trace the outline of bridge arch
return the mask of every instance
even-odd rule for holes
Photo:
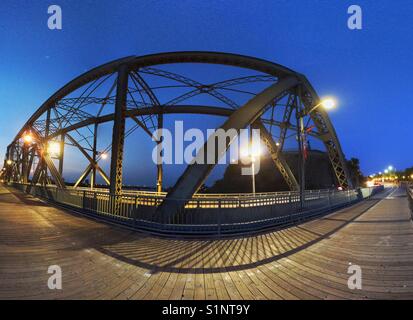
[[[55,168],[47,151],[47,142],[57,139],[63,145],[67,141],[76,146],[90,163],[84,171],[76,184],[80,183],[89,173],[94,182],[98,172],[110,186],[111,194],[122,194],[122,175],[123,147],[125,135],[125,118],[133,119],[137,125],[149,133],[156,128],[162,127],[164,115],[178,113],[217,115],[227,118],[223,128],[232,127],[243,128],[249,125],[254,125],[264,129],[268,126],[280,127],[279,149],[272,138],[270,131],[266,136],[266,144],[269,148],[276,167],[282,174],[291,189],[298,189],[298,184],[283,158],[282,150],[287,131],[297,129],[290,119],[294,111],[300,109],[308,111],[319,102],[319,97],[305,76],[281,65],[268,61],[252,57],[227,53],[187,51],[163,53],[140,56],[129,56],[99,66],[79,76],[65,85],[44,102],[28,120],[15,137],[7,149],[6,159],[12,159],[15,164],[10,179],[28,181],[31,167],[36,156],[40,161],[31,180],[32,184],[47,183],[48,171],[59,188],[66,188],[62,176],[63,151],[59,163],[59,168]],[[310,134],[324,143],[338,182],[343,188],[350,188],[351,184],[343,153],[334,128],[326,112],[318,109],[309,116],[317,129]],[[187,64],[227,66],[255,72],[251,75],[241,76],[214,83],[196,81],[189,77],[163,68],[169,65],[189,65]],[[167,196],[167,200],[176,198],[187,199],[194,194],[213,168],[190,165]],[[110,121],[114,122],[111,149],[111,168],[109,176],[98,166],[99,154],[96,149],[97,129],[99,124]],[[191,90],[168,101],[161,101],[156,91],[161,89],[148,83],[146,76],[157,77],[180,84]],[[270,85],[252,95],[242,103],[238,103],[221,92],[224,86],[245,85],[258,82]],[[91,152],[70,135],[78,129],[94,126]],[[218,101],[220,105],[181,104],[189,99],[200,94],[206,94]],[[263,117],[266,110],[276,107],[278,102],[286,98],[284,114],[281,120]],[[21,141],[23,136],[27,131],[34,132],[38,142],[29,148]],[[162,167],[158,165],[157,184],[158,191],[162,190]],[[93,95],[102,88],[104,83],[107,87],[106,95]],[[95,113],[86,110],[89,106],[94,106]],[[169,210],[168,201],[164,201],[165,210]],[[110,110],[102,112],[109,105],[114,107]],[[143,99],[139,101],[135,98],[139,95]]]

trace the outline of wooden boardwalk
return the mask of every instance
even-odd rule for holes
[[[32,197],[0,186],[0,299],[243,299],[413,299],[413,228],[404,191],[400,189],[395,189],[320,219],[282,230],[248,237],[217,240],[171,240],[154,237],[105,224],[50,206]],[[47,270],[50,265],[60,265],[63,273],[63,290],[50,290],[47,286]],[[350,290],[347,285],[349,264],[358,264],[362,269],[362,290]]]

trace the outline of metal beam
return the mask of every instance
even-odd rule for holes
[[[267,147],[273,161],[277,168],[280,172],[292,192],[293,191],[299,191],[299,185],[290,168],[282,155],[281,150],[276,144],[271,135],[266,128],[262,122],[258,118],[252,125],[255,129],[259,129],[261,138]]]
[[[230,129],[235,129],[237,132],[253,122],[260,117],[269,103],[287,91],[298,85],[299,82],[297,78],[290,76],[279,80],[279,82],[272,85],[258,94],[244,105],[234,112],[220,128],[227,132]],[[202,164],[196,163],[188,165],[185,171],[168,194],[160,206],[158,211],[163,215],[173,215],[178,211],[183,208],[185,204],[199,188],[203,183],[216,164],[216,163],[211,164],[205,163]],[[232,141],[225,141],[226,146],[225,150],[220,150],[221,154],[217,154],[217,150],[207,150],[207,146],[216,145],[216,135],[211,135],[209,139],[199,151],[197,155],[202,154],[206,155],[209,152],[215,152],[216,159],[220,159],[224,154]]]
[[[89,164],[75,183],[73,187],[75,189],[81,184],[84,179],[88,176],[91,171],[93,167],[92,164]]]
[[[321,108],[319,108],[310,114],[310,115],[318,131],[323,137],[322,139],[326,148],[339,185],[345,189],[352,189],[353,186],[349,172],[344,154],[334,128],[326,111]],[[305,77],[301,76],[300,78],[303,83],[302,88],[302,93],[300,98],[304,104],[306,110],[310,110],[315,105],[319,102],[319,98],[314,89]]]
[[[97,140],[98,130],[98,126],[97,122],[94,126],[93,135],[93,141],[92,160],[94,164],[95,164],[92,169],[91,176],[90,187],[93,191],[93,189],[96,183],[96,166],[97,160],[96,162],[97,154]]]
[[[54,165],[53,161],[48,154],[47,149],[47,144],[49,140],[40,136],[40,134],[32,127],[32,132],[35,137],[37,144],[36,151],[39,157],[39,161],[40,169],[43,173],[36,176],[41,180],[33,179],[32,183],[35,184],[39,182],[43,184],[47,184],[47,170],[48,168],[57,186],[62,189],[65,189],[66,187],[63,179]]]
[[[29,170],[29,147],[27,144],[23,144],[22,149],[22,181],[23,183],[27,183],[28,182]]]
[[[156,188],[158,193],[161,193],[162,191],[163,177],[163,167],[162,162],[161,162],[157,164],[157,175]],[[162,129],[163,127],[163,115],[161,112],[158,117],[158,129]],[[162,149],[163,137],[160,137],[160,138],[157,144],[157,149],[158,147],[161,151]]]
[[[62,177],[63,175],[63,166],[64,160],[65,142],[65,134],[62,134],[60,138],[60,146],[59,163],[59,173]]]
[[[110,184],[110,180],[104,171],[100,167],[98,164],[86,151],[70,134],[66,134],[66,136],[74,146],[76,146],[87,159],[89,162],[92,168],[95,167],[95,168],[99,173],[108,185]]]
[[[118,70],[117,87],[115,108],[113,129],[112,136],[112,149],[111,158],[110,181],[110,192],[114,197],[114,214],[118,213],[120,209],[120,198],[122,191],[122,182],[123,160],[124,143],[125,133],[126,102],[127,97],[128,81],[129,70],[127,65],[121,65]]]

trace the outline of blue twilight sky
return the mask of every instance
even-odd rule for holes
[[[100,0],[43,1],[1,0],[0,7],[0,94],[1,99],[0,142],[1,163],[6,146],[31,114],[54,92],[74,77],[97,65],[126,55],[140,55],[165,51],[196,50],[221,51],[250,55],[274,61],[305,74],[321,96],[334,94],[341,106],[330,114],[346,156],[359,158],[365,175],[376,172],[391,164],[398,168],[413,166],[413,151],[412,132],[413,111],[410,105],[413,98],[412,82],[413,68],[413,2],[409,0],[365,0],[349,1],[341,0],[235,1],[197,0],[152,1]],[[61,5],[63,12],[63,30],[53,32],[47,28],[47,7],[52,4]],[[363,10],[363,30],[352,31],[347,28],[347,7],[356,2]]]

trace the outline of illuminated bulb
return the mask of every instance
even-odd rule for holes
[[[329,110],[335,107],[336,103],[333,99],[329,98],[325,99],[321,102],[321,104],[326,110]]]
[[[29,133],[30,134],[25,134],[23,137],[24,142],[28,144],[32,143],[33,139],[33,136]]]
[[[60,154],[60,143],[53,141],[51,142],[49,142],[47,152],[48,150],[48,153],[55,156]]]
[[[108,158],[108,157],[107,153],[101,153],[101,158],[104,160]]]

